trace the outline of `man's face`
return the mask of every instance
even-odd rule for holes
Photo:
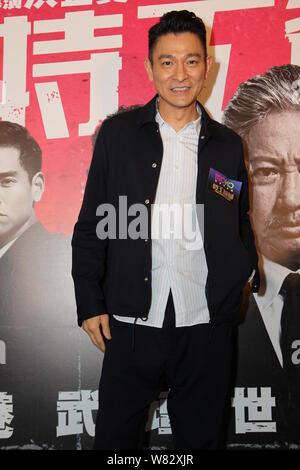
[[[293,269],[298,269],[300,265],[300,131],[300,112],[283,112],[271,114],[260,123],[250,130],[248,144],[250,171],[253,187],[253,209],[252,214],[254,226],[260,250],[268,259]]]
[[[4,245],[17,236],[21,232],[23,227],[34,214],[34,210],[33,206],[34,202],[40,200],[44,187],[42,174],[38,173],[34,176],[32,182],[29,181],[28,173],[21,165],[19,159],[20,151],[12,147],[0,147],[0,247]]]
[[[154,47],[151,64],[148,58],[145,61],[145,66],[148,74],[149,80],[153,81],[159,96],[160,104],[164,109],[166,113],[172,113],[175,109],[182,108],[186,108],[194,105],[202,89],[211,65],[211,57],[204,58],[204,48],[199,38],[196,34],[188,32],[176,34],[170,33],[159,37]]]

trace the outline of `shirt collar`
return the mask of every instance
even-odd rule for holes
[[[197,101],[202,113],[201,118],[201,135],[204,137],[203,142],[204,144],[211,136],[217,141],[224,141],[225,135],[223,128],[225,128],[221,124],[213,120],[209,115],[201,103],[202,102]],[[155,124],[158,126],[158,124],[155,119],[156,112],[155,105],[156,99],[159,95],[157,93],[150,101],[143,106],[137,110],[138,115],[137,122],[137,127],[141,129],[144,125]]]
[[[274,262],[263,256],[263,268],[265,280],[265,291],[263,295],[254,294],[257,300],[261,309],[266,309],[272,304],[279,293],[283,282],[287,275],[294,272],[288,268]],[[295,271],[300,273],[300,269],[297,271]]]
[[[193,127],[199,137],[201,126],[202,111],[198,101],[197,103],[197,108],[198,118],[197,118],[193,121],[191,121],[184,126],[179,132],[182,132],[185,128],[189,127]],[[163,125],[169,125],[162,117],[158,109],[158,97],[156,97],[156,103],[155,101],[156,110],[156,114],[155,119],[158,123],[160,127]]]
[[[2,258],[6,252],[17,239],[19,237],[16,237],[16,238],[12,240],[5,245],[0,248],[0,258]]]

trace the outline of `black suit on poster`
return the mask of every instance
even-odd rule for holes
[[[56,441],[56,427],[58,423],[57,405],[58,391],[76,391],[78,387],[78,371],[79,331],[74,322],[74,305],[72,280],[69,274],[70,264],[70,241],[59,236],[49,234],[40,223],[35,223],[20,236],[6,252],[0,260],[0,340],[4,341],[6,349],[6,363],[0,365],[0,391],[13,396],[13,419],[9,425],[14,431],[10,438],[0,439],[0,446],[5,447],[26,445],[32,443],[46,448],[64,446],[75,447],[75,436]]]
[[[151,205],[154,201],[163,154],[163,146],[155,116],[157,95],[143,107],[115,115],[102,123],[96,143],[82,206],[73,236],[73,271],[79,326],[87,318],[106,313],[135,317],[148,315],[151,303],[151,243],[145,243],[144,239],[118,239],[119,195],[127,195],[127,207],[135,203],[146,204],[148,211],[148,240],[151,232]],[[230,323],[238,317],[242,298],[242,289],[253,270],[257,268],[257,254],[248,213],[249,204],[247,172],[245,167],[242,142],[237,134],[209,117],[203,106],[199,103],[202,113],[201,130],[198,143],[198,173],[196,193],[196,204],[204,204],[204,246],[208,268],[206,292],[212,324]],[[117,216],[117,239],[101,240],[96,236],[96,226],[100,219],[96,214],[96,209],[102,203],[110,203],[115,207]],[[230,202],[212,190],[213,182],[208,181],[210,167],[231,179],[241,181],[241,193]]]
[[[300,429],[295,429],[287,419],[288,390],[286,377],[270,338],[257,304],[253,294],[252,295],[246,287],[244,294],[244,304],[242,310],[243,321],[238,325],[236,338],[237,340],[237,361],[236,376],[234,380],[234,387],[238,387],[247,388],[252,387],[260,393],[260,387],[270,388],[271,392],[271,396],[275,399],[275,406],[272,406],[271,419],[256,421],[262,426],[271,421],[275,423],[276,428],[276,432],[249,432],[244,434],[236,433],[235,415],[235,411],[232,409],[229,437],[229,444],[235,443],[242,446],[246,444],[252,444],[262,446],[269,445],[284,447],[290,443],[300,444]],[[245,422],[252,422],[247,417],[246,411]]]

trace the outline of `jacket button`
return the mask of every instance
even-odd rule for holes
[[[148,239],[145,239],[145,242],[148,242]]]
[[[148,277],[145,277],[144,280],[146,283],[148,281]]]
[[[205,135],[201,135],[203,136],[199,137],[203,140],[205,137]]]
[[[146,199],[145,202],[145,204],[149,204],[150,200],[148,199]]]
[[[157,166],[156,162],[155,164],[154,162],[152,165],[152,168],[156,168]]]

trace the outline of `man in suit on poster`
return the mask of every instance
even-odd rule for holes
[[[41,200],[44,190],[44,176],[41,171],[42,153],[38,144],[23,126],[6,121],[0,121],[0,339],[5,343],[6,361],[0,367],[1,392],[12,396],[12,413],[13,419],[9,425],[0,429],[0,446],[25,445],[30,444],[39,446],[50,447],[55,445],[56,436],[58,391],[63,390],[77,390],[77,377],[78,371],[77,358],[78,342],[73,317],[74,306],[72,281],[68,273],[71,259],[69,240],[57,235],[51,235],[36,218],[34,205]]]
[[[272,411],[267,418],[266,409],[262,410],[260,421],[256,424],[250,424],[251,432],[244,434],[232,428],[230,440],[235,442],[276,443],[284,444],[300,443],[300,344],[300,159],[300,67],[289,64],[270,68],[265,74],[259,75],[241,84],[230,101],[224,113],[224,124],[236,131],[244,140],[247,147],[247,159],[251,180],[252,202],[251,215],[260,254],[261,290],[248,298],[246,293],[242,322],[238,330],[238,368],[235,387],[269,388],[271,398],[267,409]]]
[[[149,56],[145,61],[148,78],[154,82],[157,94],[143,107],[113,116],[103,122],[98,135],[89,172],[83,203],[73,234],[73,273],[79,323],[89,335],[93,343],[105,353],[99,388],[99,408],[96,426],[95,449],[135,449],[141,447],[149,405],[158,395],[164,382],[168,383],[169,391],[167,404],[175,447],[183,449],[214,449],[218,447],[224,411],[227,404],[231,359],[231,324],[239,314],[243,287],[257,266],[257,256],[248,213],[248,184],[241,139],[233,132],[210,118],[198,99],[212,62],[206,51],[206,33],[204,23],[192,13],[185,10],[166,13],[149,31]],[[199,228],[193,241],[163,234],[157,213],[164,204],[171,208],[189,206],[188,222],[197,219],[196,204],[204,206],[204,232],[202,238]],[[137,204],[141,212],[139,236],[131,236]],[[128,210],[125,215],[119,196],[125,197]],[[131,221],[124,236],[124,216]],[[110,226],[110,219],[103,216],[108,213],[117,215]]]

